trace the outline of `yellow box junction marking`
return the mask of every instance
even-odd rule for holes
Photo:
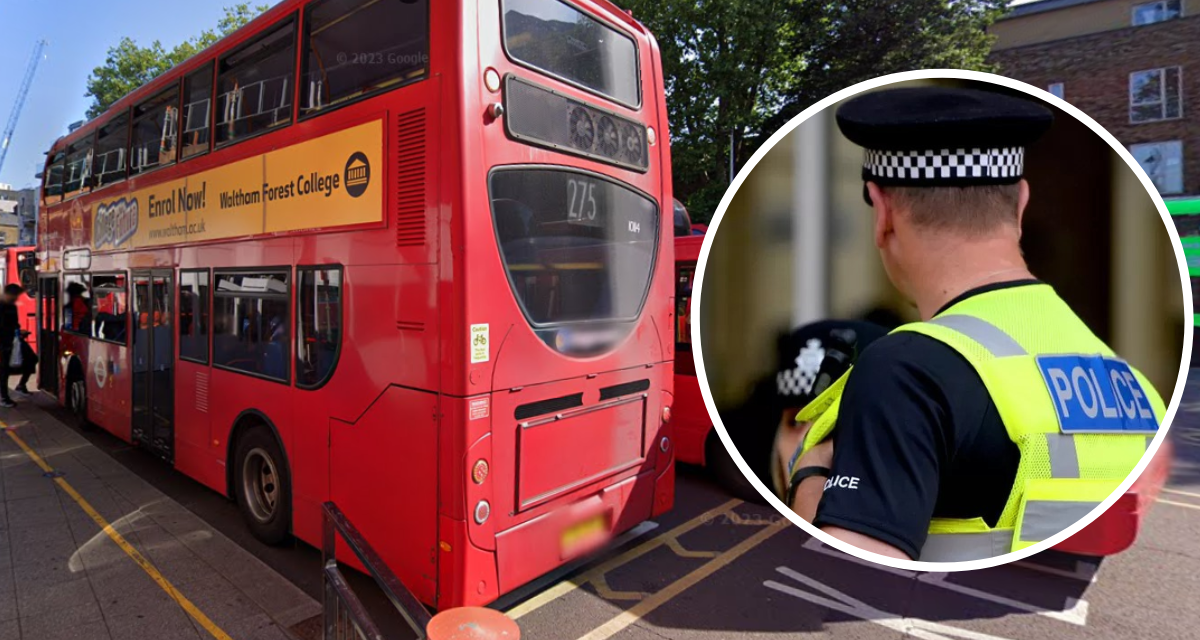
[[[115,543],[137,564],[190,616],[208,632],[215,640],[232,640],[229,636],[181,593],[158,571],[156,567],[135,548],[118,532],[61,476],[53,479],[62,490],[74,500],[81,508],[103,531]],[[0,426],[34,463],[46,473],[54,473],[54,469],[4,422],[0,420]]]

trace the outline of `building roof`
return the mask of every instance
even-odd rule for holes
[[[1013,7],[1011,11],[1002,17],[1001,20],[1009,19],[1041,13],[1067,8],[1080,5],[1089,4],[1102,1],[1103,0],[1038,0]]]

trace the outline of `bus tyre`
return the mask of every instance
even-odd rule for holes
[[[765,500],[754,487],[737,466],[714,428],[707,437],[705,449],[705,466],[721,485],[733,496],[748,502],[764,504]]]
[[[82,429],[87,429],[91,426],[87,418],[87,400],[86,379],[76,376],[69,379],[67,386],[67,403],[68,409],[72,415],[76,426]]]
[[[255,426],[248,431],[238,440],[235,457],[235,499],[250,530],[257,538],[265,543],[274,545],[284,542],[289,536],[291,524],[291,509],[290,480],[282,450],[272,432],[265,427]]]

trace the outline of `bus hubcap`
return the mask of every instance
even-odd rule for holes
[[[260,522],[268,522],[274,514],[279,494],[278,477],[275,464],[270,455],[261,448],[254,448],[247,454],[242,471],[244,490],[247,504],[253,516]]]

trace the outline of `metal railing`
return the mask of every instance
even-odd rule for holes
[[[323,507],[323,526],[324,640],[385,640],[383,636],[359,599],[350,588],[338,564],[335,551],[339,535],[362,563],[388,599],[417,635],[417,640],[425,640],[431,618],[427,610],[387,566],[338,507],[332,502],[324,502]]]

